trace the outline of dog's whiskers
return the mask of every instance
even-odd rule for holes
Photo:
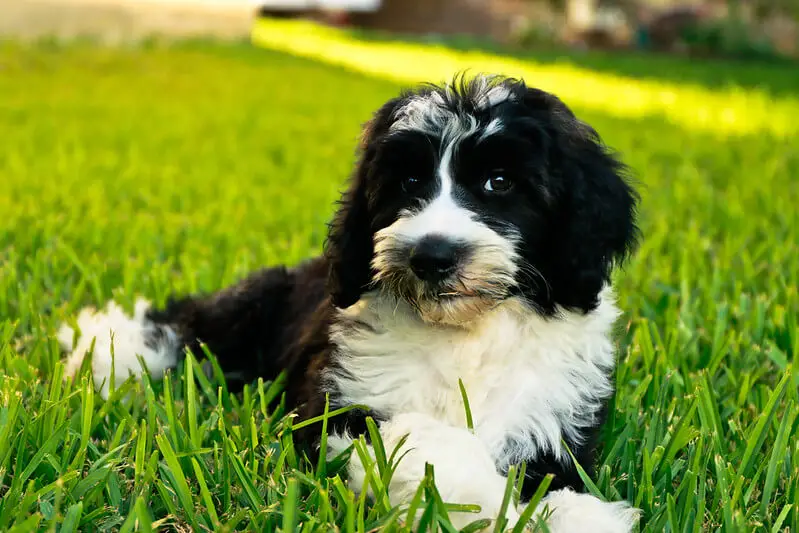
[[[542,281],[547,292],[547,299],[551,298],[551,285],[543,274],[534,266],[527,262],[520,264],[520,268],[519,272],[534,281],[534,280],[538,279]]]

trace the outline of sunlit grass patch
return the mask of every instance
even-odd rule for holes
[[[724,135],[764,132],[780,136],[799,133],[799,125],[792,117],[799,113],[799,105],[794,99],[776,98],[759,91],[733,88],[721,91],[711,91],[698,86],[642,80],[588,70],[570,65],[545,64],[486,52],[457,50],[445,46],[386,40],[362,40],[348,33],[307,22],[260,20],[253,30],[253,40],[259,45],[338,65],[361,72],[401,82],[438,81],[451,79],[454,73],[464,70],[499,73],[523,78],[531,84],[558,93],[569,105],[630,119],[656,117],[690,130],[706,131]],[[652,68],[659,68],[656,61]]]

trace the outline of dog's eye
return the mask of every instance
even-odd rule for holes
[[[500,173],[496,173],[491,176],[484,182],[483,187],[484,191],[491,193],[501,193],[509,191],[513,185],[513,181],[508,177]]]
[[[404,191],[408,193],[412,193],[416,191],[420,188],[422,184],[422,180],[414,176],[409,176],[404,178],[402,182],[402,187]]]

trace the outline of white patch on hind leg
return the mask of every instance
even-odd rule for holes
[[[83,309],[78,316],[77,323],[79,336],[73,347],[75,332],[71,326],[63,324],[56,335],[61,345],[68,354],[66,362],[66,376],[74,376],[79,369],[84,358],[95,343],[91,358],[91,366],[95,385],[104,399],[108,399],[112,369],[112,344],[115,384],[121,384],[131,375],[140,376],[143,370],[138,357],[142,358],[152,378],[160,379],[167,369],[176,366],[178,360],[180,340],[176,332],[166,325],[155,324],[146,319],[145,315],[150,306],[146,300],[138,299],[135,305],[134,316],[130,316],[114,302],[109,302],[104,310],[99,312],[90,308]]]

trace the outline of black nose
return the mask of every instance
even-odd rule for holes
[[[442,281],[456,270],[460,253],[460,248],[457,243],[443,237],[435,236],[422,238],[413,249],[410,256],[410,266],[415,275],[423,281],[432,282]]]

